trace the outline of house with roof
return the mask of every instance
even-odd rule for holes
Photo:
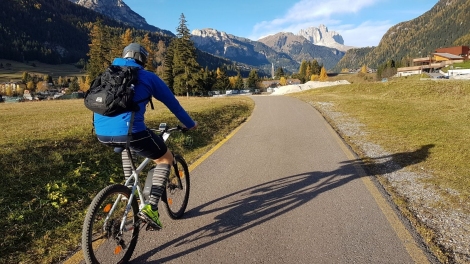
[[[430,54],[426,57],[416,58],[412,60],[413,66],[398,68],[397,71],[397,77],[417,74],[420,74],[424,72],[430,73],[437,72],[444,67],[451,65],[455,63],[461,63],[469,59],[470,51],[468,46],[459,46],[455,47],[452,47],[436,49],[435,52]]]

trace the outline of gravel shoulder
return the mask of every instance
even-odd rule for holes
[[[406,202],[406,208],[401,208],[410,212],[419,225],[425,226],[429,233],[422,238],[434,245],[434,251],[439,251],[447,256],[447,263],[470,263],[470,215],[459,209],[453,209],[439,194],[432,186],[425,186],[421,180],[431,175],[426,171],[419,172],[411,171],[396,164],[392,160],[393,153],[389,153],[380,146],[370,142],[365,141],[364,136],[367,132],[362,124],[352,118],[348,117],[345,113],[336,112],[333,104],[325,102],[308,102],[314,107],[320,111],[323,115],[346,141],[356,149],[360,150],[362,158],[373,160],[373,164],[368,170],[386,181],[381,181],[385,189],[392,189],[395,194]],[[452,193],[452,190],[445,190]]]

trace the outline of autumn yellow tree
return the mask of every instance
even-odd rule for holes
[[[311,79],[311,81],[315,81],[319,80],[320,76],[315,74],[311,75],[310,81]]]
[[[325,68],[323,67],[322,66],[319,78],[320,81],[326,81],[328,78],[328,76]]]
[[[41,81],[36,84],[37,88],[38,93],[39,92],[43,92],[47,90],[48,89],[48,85],[47,81]]]
[[[235,76],[231,76],[229,77],[230,87],[233,88],[235,87],[236,80],[237,82],[237,77]]]
[[[309,62],[307,65],[305,77],[305,80],[309,80],[310,79],[312,74],[312,70]]]
[[[141,44],[148,52],[147,60],[145,66],[146,69],[153,72],[155,71],[154,59],[155,55],[154,56],[155,53],[153,48],[152,43],[150,39],[149,33],[147,33],[144,37],[141,42]]]
[[[283,86],[287,85],[287,79],[283,76],[281,77],[279,82],[281,86]]]
[[[363,65],[361,68],[361,73],[366,74],[368,71],[368,69],[366,65]]]
[[[26,85],[28,90],[33,91],[35,91],[35,83],[33,81],[29,81]]]
[[[132,33],[131,29],[128,28],[122,36],[122,41],[121,39],[122,44],[124,47],[132,43],[133,41]]]

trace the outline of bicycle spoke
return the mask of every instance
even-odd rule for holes
[[[120,231],[122,221],[125,214],[130,191],[127,187],[120,185],[112,185],[102,190],[97,196],[92,203],[87,214],[84,225],[84,230],[82,239],[83,249],[87,263],[116,263],[129,260],[136,244],[139,227],[137,223],[137,219],[138,205],[134,199],[131,209],[126,216],[124,228]]]

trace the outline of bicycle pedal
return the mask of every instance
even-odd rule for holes
[[[143,223],[147,225],[146,228],[147,231],[157,231],[161,230],[161,228],[153,223],[154,222],[150,221],[146,215],[140,212],[139,212],[137,216],[141,219]]]
[[[161,228],[153,226],[151,223],[147,223],[146,230],[147,231],[160,231],[161,229]]]

